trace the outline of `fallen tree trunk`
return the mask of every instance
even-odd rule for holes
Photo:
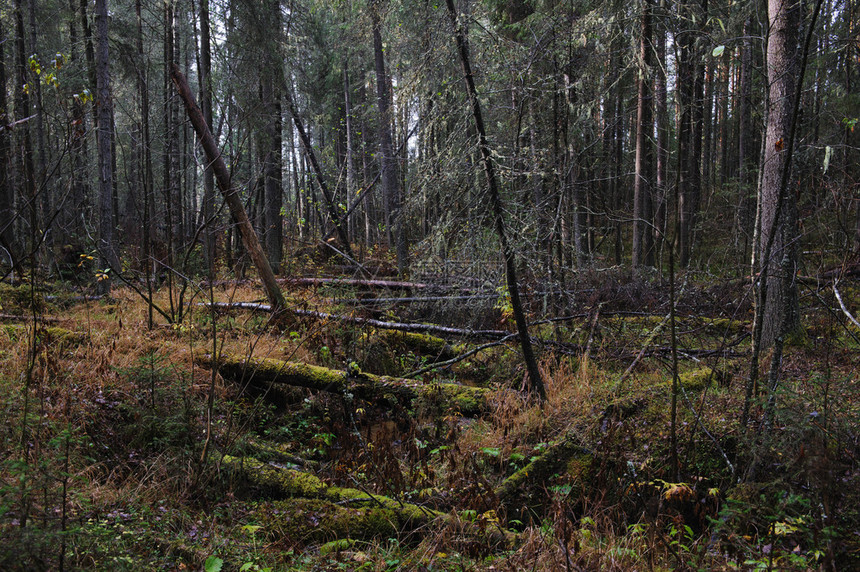
[[[0,314],[0,321],[26,322],[33,321],[34,316],[29,314]],[[34,319],[38,322],[49,323],[55,323],[62,322],[60,318],[48,316],[43,316],[37,315]]]
[[[277,281],[291,285],[305,285],[309,286],[324,285],[362,286],[372,288],[385,288],[395,290],[404,290],[423,289],[429,286],[424,283],[418,283],[402,281],[363,279],[327,278],[306,277],[302,278],[286,278],[280,279]]]
[[[275,498],[287,498],[292,500],[276,502],[276,518],[269,521],[275,533],[303,543],[328,541],[343,538],[364,539],[385,538],[413,532],[432,524],[457,525],[465,535],[482,540],[498,548],[510,547],[517,541],[517,535],[497,526],[488,526],[488,522],[461,522],[457,516],[357,489],[329,486],[310,473],[263,463],[251,457],[235,457],[224,455],[220,465],[262,492]]]
[[[387,322],[375,319],[338,315],[315,311],[296,309],[291,309],[287,311],[301,317],[310,317],[328,321],[337,321],[362,325],[367,325],[382,329],[396,330],[408,332],[431,333],[437,335],[467,338],[498,339],[507,338],[511,332],[500,330],[477,330],[449,327],[432,324],[410,323]],[[271,305],[254,302],[241,302],[219,303],[215,302],[214,307],[218,309],[241,309],[265,312],[271,312]],[[209,306],[208,302],[203,304]]]
[[[581,437],[577,432],[571,431],[553,442],[528,464],[514,473],[499,485],[494,492],[502,505],[515,510],[520,508],[518,505],[530,505],[529,498],[534,490],[538,494],[545,495],[543,484],[554,475],[563,472],[571,472],[581,486],[588,479],[593,461],[593,455],[589,450],[579,444]]]
[[[270,359],[223,354],[218,357],[217,364],[219,373],[226,379],[241,383],[251,383],[258,386],[266,383],[284,384],[316,390],[342,394],[348,392],[362,399],[384,399],[393,398],[402,403],[410,403],[418,399],[457,408],[462,415],[469,416],[478,415],[489,410],[487,399],[490,390],[451,383],[436,383],[425,385],[415,381],[384,376],[378,376],[361,372],[355,367],[353,371],[345,372],[307,364]],[[197,363],[206,367],[212,367],[214,362],[210,354],[199,353],[194,356]]]
[[[173,64],[170,69],[170,75],[186,108],[187,114],[205,152],[221,192],[232,216],[236,220],[239,232],[245,247],[256,267],[270,303],[278,310],[284,308],[285,302],[282,292],[278,286],[271,266],[260,245],[256,232],[251,224],[237,191],[231,181],[230,173],[212,134],[192,94],[185,78],[177,65]]]

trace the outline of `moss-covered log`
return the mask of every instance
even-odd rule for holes
[[[249,383],[257,385],[272,383],[285,384],[316,390],[343,394],[348,392],[361,399],[376,400],[380,399],[395,400],[401,403],[410,403],[417,400],[425,400],[431,403],[442,403],[455,408],[463,415],[479,415],[488,409],[487,397],[489,390],[450,383],[434,383],[426,385],[415,381],[363,373],[356,367],[351,367],[349,371],[339,371],[308,364],[271,359],[222,354],[218,361],[218,371],[226,379],[244,384]],[[213,367],[212,354],[199,353],[195,355],[195,362],[206,367]]]
[[[376,329],[364,335],[359,339],[360,359],[372,373],[383,375],[399,375],[404,373],[404,366],[412,368],[415,360],[409,360],[404,364],[400,357],[406,355],[426,357],[434,361],[443,361],[453,359],[459,352],[461,346],[453,346],[443,339],[424,333],[417,333],[392,330]]]
[[[273,510],[256,516],[265,523],[266,528],[283,537],[302,543],[325,542],[341,538],[365,539],[390,537],[412,532],[431,524],[450,525],[461,522],[455,516],[381,495],[371,494],[361,490],[327,485],[310,473],[265,463],[253,458],[224,456],[221,462],[222,466],[264,495],[283,500],[272,503]],[[464,522],[462,532],[473,538],[477,537],[496,546],[511,546],[516,540],[516,535],[506,530],[477,522]]]
[[[570,432],[548,445],[546,449],[523,468],[517,471],[500,484],[496,489],[496,494],[501,504],[510,508],[516,508],[517,502],[523,500],[523,496],[528,496],[528,491],[544,483],[554,475],[564,472],[569,472],[582,486],[588,480],[593,462],[593,457],[590,451],[579,444],[580,436],[574,432]]]

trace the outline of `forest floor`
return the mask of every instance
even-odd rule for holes
[[[159,288],[153,300],[175,323],[156,313],[149,328],[148,305],[132,288],[117,286],[108,300],[77,300],[61,285],[31,289],[0,284],[0,394],[3,412],[0,440],[0,570],[753,570],[860,569],[860,418],[859,331],[845,319],[829,283],[805,284],[801,293],[804,336],[787,346],[775,392],[765,391],[770,355],[761,358],[761,385],[751,398],[750,424],[740,425],[750,371],[751,309],[745,283],[690,275],[679,283],[675,325],[679,380],[673,424],[672,326],[666,277],[643,280],[611,271],[582,273],[564,294],[532,296],[531,314],[549,399],[542,404],[522,393],[524,371],[517,345],[497,338],[409,335],[331,316],[440,324],[461,329],[514,331],[504,294],[496,290],[395,290],[352,282],[283,285],[291,308],[327,312],[328,318],[209,307],[205,302],[261,301],[262,290],[250,282],[189,285],[180,301],[178,289]],[[848,310],[860,312],[860,288],[846,283],[839,289]],[[398,303],[390,298],[423,296],[428,300]],[[281,361],[320,366],[326,370],[285,366]],[[424,367],[430,370],[407,381],[401,378]]]

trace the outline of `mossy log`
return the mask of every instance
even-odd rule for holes
[[[478,537],[496,546],[510,546],[516,542],[516,535],[504,529],[478,522],[462,522],[455,516],[381,495],[372,494],[361,490],[327,485],[310,473],[265,463],[250,457],[225,456],[221,459],[221,465],[262,493],[278,500],[270,504],[273,510],[256,515],[259,520],[264,522],[267,529],[275,534],[301,543],[324,542],[342,538],[367,539],[386,538],[412,532],[434,523],[442,525],[462,524],[462,532],[471,537]]]
[[[460,347],[451,345],[444,339],[428,334],[416,333],[392,330],[375,330],[366,336],[365,340],[371,345],[381,343],[398,353],[409,352],[424,356],[432,357],[438,360],[447,360],[456,356],[459,352]]]
[[[594,459],[592,453],[587,449],[579,445],[580,437],[576,432],[570,432],[549,445],[527,465],[514,473],[499,485],[494,492],[502,505],[511,508],[519,508],[514,506],[524,496],[528,496],[528,490],[543,484],[554,475],[563,472],[568,472],[583,486],[587,485]]]
[[[66,349],[82,344],[88,339],[85,333],[72,331],[64,328],[52,326],[36,327],[37,340],[49,347],[60,349]],[[10,341],[16,341],[26,337],[28,331],[27,326],[15,324],[11,324],[2,326],[2,331]]]
[[[420,356],[429,358],[433,361],[444,361],[452,359],[459,353],[461,346],[453,346],[443,339],[429,334],[376,329],[364,335],[359,339],[360,359],[372,373],[383,375],[395,375],[402,374],[404,363],[399,356],[408,355]]]
[[[721,368],[703,367],[679,374],[679,381],[682,388],[691,391],[699,391],[709,386],[715,381],[721,386],[729,386],[731,382],[732,377],[731,373]],[[672,383],[671,377],[668,382],[671,387]]]
[[[343,394],[348,392],[361,399],[393,399],[402,403],[410,403],[416,400],[425,400],[431,403],[442,403],[455,408],[463,415],[478,415],[488,410],[488,390],[451,383],[434,383],[425,385],[416,381],[362,373],[353,363],[349,371],[339,371],[308,364],[271,359],[222,354],[218,361],[218,371],[226,379],[238,382],[248,382],[257,385],[268,383],[285,384],[316,390]],[[197,353],[194,358],[197,363],[206,367],[213,367],[212,354]]]

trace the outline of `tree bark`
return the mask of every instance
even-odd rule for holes
[[[752,122],[752,42],[750,36],[752,32],[752,21],[749,17],[744,21],[743,32],[743,41],[741,46],[740,73],[738,91],[738,150],[739,188],[737,219],[736,225],[739,231],[735,236],[742,236],[744,240],[744,259],[749,260],[747,256],[749,239],[752,233],[753,197],[752,198],[755,149]]]
[[[5,50],[6,38],[2,22],[0,22],[0,86],[4,86],[0,90],[0,246],[4,251],[0,260],[0,268],[9,261],[10,271],[17,268],[18,254],[13,230],[14,212],[14,198],[13,191],[14,183],[11,173],[10,153],[11,147],[10,140],[11,130],[4,127],[13,121],[8,111],[7,104]]]
[[[200,50],[199,69],[198,73],[200,101],[203,118],[209,127],[213,124],[211,72],[211,51],[209,5],[209,0],[199,0]],[[215,250],[214,213],[215,215],[214,175],[211,165],[207,162],[204,172],[203,181],[204,190],[202,207],[203,219],[206,226],[203,231],[204,243],[204,261],[208,267],[214,267],[214,263],[216,254]]]
[[[97,145],[98,151],[99,213],[99,251],[102,268],[119,271],[120,266],[114,243],[113,173],[113,149],[112,144],[113,136],[112,113],[113,105],[111,89],[108,37],[108,15],[107,0],[96,0],[95,12],[96,30],[96,73],[97,87],[96,104],[98,111]],[[99,275],[99,294],[109,294],[111,285],[110,273]]]
[[[513,248],[508,241],[505,229],[504,212],[495,174],[495,169],[485,130],[481,108],[471,69],[468,45],[453,0],[446,0],[449,17],[453,27],[468,94],[472,109],[472,113],[478,135],[481,158],[489,190],[490,200],[496,230],[500,243],[505,263],[507,285],[523,355],[527,370],[531,390],[537,394],[540,400],[546,400],[546,393],[542,377],[533,350],[525,316],[519,294],[516,266],[516,257]]]
[[[35,171],[34,175],[40,195],[40,202],[41,212],[38,218],[40,231],[47,235],[41,240],[42,246],[41,262],[44,268],[50,268],[53,262],[53,248],[56,237],[56,232],[48,223],[52,218],[52,193],[53,181],[46,179],[46,170],[47,158],[45,140],[44,110],[40,76],[32,82],[35,111],[35,130],[36,138]],[[35,0],[29,0],[29,16],[30,36],[29,48],[30,56],[39,60],[37,40],[37,28],[35,6]]]
[[[285,308],[285,301],[268,260],[263,252],[258,239],[240,199],[236,188],[232,186],[230,174],[201,111],[194,100],[184,76],[177,65],[173,64],[170,69],[172,79],[186,108],[188,116],[199,138],[208,160],[211,164],[215,178],[233,217],[237,222],[242,240],[258,271],[269,301],[275,311]]]
[[[651,18],[651,7],[650,0],[642,0],[641,5],[637,115],[635,165],[632,264],[634,270],[643,265],[653,265],[654,259],[651,227],[653,223],[652,208],[652,187],[653,181],[652,146],[653,121],[652,116],[653,94],[651,88],[652,47]]]
[[[656,154],[656,187],[653,195],[654,201],[654,244],[655,254],[659,255],[662,243],[665,238],[667,222],[666,212],[668,182],[669,142],[669,121],[667,107],[666,40],[666,21],[667,17],[665,1],[661,0],[655,24],[655,48],[657,59],[656,73],[654,93],[657,137]]]
[[[386,234],[390,246],[393,240],[396,251],[399,274],[403,275],[408,267],[407,249],[401,215],[402,196],[397,163],[392,142],[392,104],[388,78],[385,67],[385,59],[381,35],[380,0],[371,0],[369,8],[371,13],[375,71],[376,75],[377,105],[379,113],[379,140],[381,159],[381,177],[385,217]]]
[[[785,333],[799,329],[799,305],[796,283],[789,278],[795,276],[797,253],[796,240],[798,236],[796,199],[793,192],[783,186],[790,178],[786,172],[789,168],[789,141],[793,119],[792,115],[800,61],[798,30],[800,23],[800,4],[792,0],[768,0],[768,11],[770,30],[767,47],[768,93],[768,117],[761,187],[761,234],[758,248],[762,275],[768,275],[763,293],[761,349],[769,348],[782,331],[782,322],[785,321]]]
[[[20,204],[27,204],[26,224],[27,228],[27,239],[21,238],[21,243],[25,245],[24,251],[31,261],[31,267],[35,271],[35,259],[38,228],[37,197],[37,189],[34,172],[32,143],[29,125],[25,124],[20,130],[18,136],[18,143],[19,149],[15,152],[20,158],[20,168],[18,185],[23,198]],[[21,0],[16,0],[15,5],[16,36],[15,43],[17,66],[17,85],[23,86],[29,83],[27,60],[25,44],[25,32]],[[30,117],[30,99],[28,94],[23,88],[15,89],[16,95],[16,119],[20,120]]]

